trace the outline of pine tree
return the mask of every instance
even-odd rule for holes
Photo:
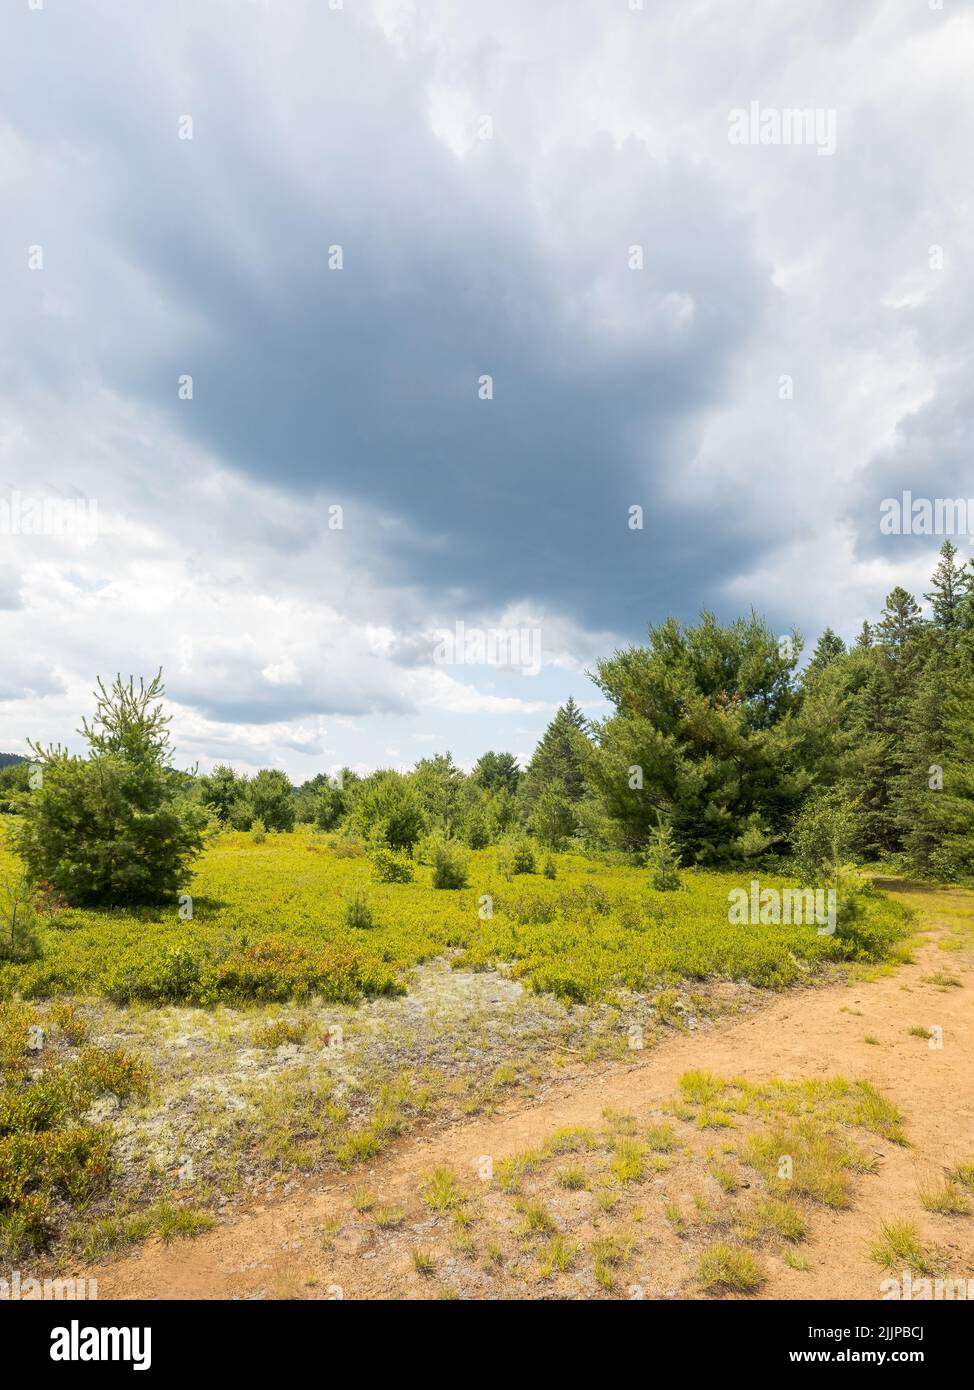
[[[969,584],[965,567],[957,562],[957,550],[948,539],[940,549],[940,559],[930,583],[931,621],[924,626],[924,641],[913,653],[913,660],[899,672],[905,710],[902,765],[891,781],[891,794],[902,844],[910,869],[925,875],[960,873],[958,856],[963,857],[965,804],[964,779],[971,760],[970,746],[964,746],[964,712],[958,694],[972,674],[968,636]]]
[[[479,758],[473,769],[472,778],[480,786],[490,793],[506,790],[513,795],[516,791],[522,774],[516,758],[512,753],[488,751]]]
[[[885,857],[900,850],[901,842],[892,798],[892,779],[903,773],[905,717],[894,671],[879,647],[856,648],[848,671],[843,703],[840,764],[838,788],[844,801],[858,804],[856,849],[863,858]]]
[[[949,674],[944,661],[935,654],[926,664],[918,679],[909,707],[908,725],[905,736],[903,765],[892,785],[892,798],[903,848],[910,868],[924,875],[932,874],[944,838],[942,766],[947,755],[946,717],[949,698]]]
[[[931,867],[940,878],[970,880],[974,873],[974,678],[967,677],[956,682],[945,702],[944,733],[943,790],[929,793],[934,798],[941,835],[940,843],[931,855]]]
[[[812,780],[804,755],[815,734],[797,720],[803,699],[794,679],[801,639],[783,649],[775,633],[754,614],[726,626],[706,612],[697,625],[685,626],[671,618],[649,630],[649,647],[626,649],[598,663],[595,681],[616,709],[600,726],[589,769],[590,780],[627,848],[645,847],[660,814],[669,819],[685,862],[705,864],[736,862],[755,848],[757,835],[767,844],[781,842]]]
[[[913,596],[900,586],[896,586],[888,595],[880,620],[875,629],[875,636],[880,646],[896,661],[907,661],[912,655],[923,624],[920,607]]]
[[[568,700],[557,712],[538,745],[529,765],[521,787],[522,801],[530,814],[543,788],[556,785],[562,796],[571,802],[580,802],[585,792],[585,766],[590,747],[589,724],[573,697]]]
[[[168,722],[162,703],[164,691],[160,674],[147,685],[118,677],[109,689],[99,680],[93,722],[83,721],[82,731],[89,744],[87,759],[70,755],[62,748],[29,744],[42,766],[42,783],[26,797],[13,843],[33,880],[50,882],[75,906],[150,904],[171,901],[190,881],[193,861],[202,849],[207,814],[189,790],[190,779],[172,766]]]
[[[678,847],[672,828],[669,823],[660,817],[655,828],[651,832],[645,859],[646,866],[650,871],[650,886],[657,891],[670,892],[679,890],[683,885],[680,873],[680,860]]]
[[[812,679],[838,658],[846,654],[846,648],[844,643],[831,627],[826,627],[819,639],[804,674],[806,682]]]
[[[932,578],[932,591],[924,595],[932,605],[932,621],[946,635],[953,635],[959,625],[961,607],[970,583],[970,578],[963,563],[957,564],[958,551],[950,540],[945,540],[939,552],[941,558]]]
[[[863,624],[856,642],[855,650],[869,650],[873,645],[873,629],[868,620],[864,620]]]

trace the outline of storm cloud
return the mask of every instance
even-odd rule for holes
[[[569,692],[599,707],[584,667],[667,614],[762,608],[779,627],[858,626],[891,586],[929,569],[931,546],[891,547],[877,534],[878,498],[901,486],[964,485],[970,210],[951,180],[970,146],[972,116],[964,94],[974,38],[971,16],[882,3],[630,5],[394,3],[214,2],[48,4],[7,8],[0,22],[3,357],[0,481],[7,492],[97,497],[104,528],[97,539],[3,537],[1,594],[9,641],[30,650],[29,679],[0,693],[0,736],[17,749],[28,732],[58,736],[97,671],[165,668],[182,741],[195,757],[277,761],[300,773],[324,758],[370,764],[450,745],[467,760],[492,743],[524,751]],[[544,636],[541,675],[434,666],[432,632],[455,623],[534,623]],[[836,148],[731,142],[729,116],[751,106],[830,113]]]

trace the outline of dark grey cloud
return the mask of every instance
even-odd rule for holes
[[[166,668],[188,746],[315,760],[328,716],[336,755],[370,764],[435,727],[470,756],[537,722],[569,691],[585,699],[583,666],[670,611],[688,619],[705,603],[726,618],[756,605],[781,630],[855,629],[897,581],[920,589],[936,540],[879,537],[878,501],[901,488],[966,497],[971,411],[969,324],[974,251],[964,169],[974,132],[967,92],[974,23],[969,9],[813,0],[797,11],[772,0],[629,9],[560,0],[457,6],[454,0],[358,0],[335,12],[318,0],[90,0],[73,7],[49,2],[41,12],[16,3],[0,11],[0,488],[96,498],[108,529],[93,545],[22,537],[0,574],[5,641],[36,664],[7,663],[4,728],[72,729],[95,670]],[[537,683],[506,684],[496,670],[430,666],[430,631],[456,622],[543,624],[546,667]],[[750,103],[835,110],[836,152],[729,144],[728,111]],[[43,246],[44,273],[27,270],[27,247]],[[345,507],[343,531],[326,529],[331,503]],[[177,399],[177,378],[193,376],[194,400]],[[626,527],[632,504],[644,507],[644,530]],[[476,397],[483,373],[494,377],[494,400]],[[343,246],[344,270],[327,269],[331,245]],[[493,140],[476,139],[481,114],[494,120]],[[182,115],[194,119],[194,140],[177,139]],[[628,269],[631,245],[642,245],[644,270]]]
[[[691,421],[724,387],[727,364],[760,320],[765,289],[742,223],[731,215],[713,179],[686,156],[659,162],[635,139],[618,144],[599,130],[540,165],[521,156],[519,128],[497,117],[494,139],[459,160],[429,129],[424,64],[404,65],[388,39],[350,15],[307,10],[305,53],[290,52],[273,89],[252,70],[262,29],[255,14],[237,11],[230,53],[219,26],[180,16],[197,41],[180,49],[177,72],[139,44],[130,10],[108,4],[91,13],[58,15],[57,31],[17,22],[22,52],[7,100],[24,138],[54,140],[78,204],[58,206],[47,234],[51,274],[83,278],[88,316],[33,342],[49,373],[69,375],[78,358],[111,389],[168,415],[170,427],[236,469],[315,499],[357,502],[365,525],[380,510],[402,519],[370,556],[373,576],[489,608],[529,595],[571,611],[581,625],[638,631],[662,592],[682,609],[703,568],[712,584],[736,565],[733,541],[701,537],[698,513],[667,503],[659,487],[693,446]],[[128,311],[132,275],[146,298],[166,305],[170,322],[160,335]],[[28,84],[27,73],[46,63],[66,77],[55,96]],[[627,508],[637,502],[647,510],[643,533],[627,530]],[[194,379],[194,401],[178,401],[175,383],[187,371]],[[175,138],[182,110],[194,115],[194,141]],[[644,246],[645,270],[629,270],[626,253],[633,242]],[[327,270],[328,246],[343,246],[344,270]],[[478,378],[493,376],[494,400],[478,400]]]
[[[359,654],[357,663],[344,659],[339,667],[299,674],[293,680],[275,681],[262,677],[259,664],[208,654],[198,673],[192,676],[175,669],[166,681],[170,697],[216,723],[261,725],[301,719],[323,713],[333,716],[391,715],[412,712],[414,703],[393,686],[377,660],[370,671],[368,658]]]

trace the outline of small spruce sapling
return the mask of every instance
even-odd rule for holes
[[[672,827],[668,822],[659,816],[657,826],[650,831],[650,839],[645,858],[645,863],[650,872],[651,886],[658,891],[677,891],[683,887],[683,882],[680,872],[680,862],[679,853]]]

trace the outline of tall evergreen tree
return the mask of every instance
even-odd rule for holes
[[[546,730],[533,755],[521,786],[521,797],[529,814],[545,786],[557,785],[561,794],[571,802],[579,802],[585,794],[585,769],[590,750],[589,724],[575,700],[570,696],[565,705],[559,709]]]
[[[903,849],[910,869],[923,874],[957,877],[972,870],[962,863],[974,847],[970,818],[972,758],[970,737],[974,724],[965,706],[971,692],[974,669],[969,625],[969,578],[951,541],[944,541],[928,595],[933,616],[926,626],[922,658],[905,674],[906,708],[903,767],[890,781]]]
[[[910,868],[923,874],[931,874],[943,839],[943,764],[947,757],[946,714],[949,695],[944,661],[936,657],[928,661],[918,678],[909,705],[909,716],[905,733],[903,766],[891,783],[891,795],[902,847]]]
[[[491,793],[499,792],[505,790],[513,795],[517,790],[522,774],[516,758],[512,753],[488,751],[479,758],[473,769],[472,778],[476,784]]]
[[[844,643],[831,627],[826,627],[819,639],[804,674],[806,682],[813,679],[822,671],[837,659],[845,654],[846,648]]]
[[[941,558],[932,578],[932,591],[924,595],[930,602],[932,609],[932,622],[946,635],[953,636],[959,625],[961,608],[969,586],[969,575],[963,563],[957,563],[958,550],[949,540],[945,540],[939,552]]]
[[[855,650],[867,650],[873,646],[873,632],[872,625],[865,619],[856,642]]]
[[[891,777],[902,770],[904,718],[894,672],[879,646],[856,647],[843,671],[842,717],[837,788],[844,803],[856,806],[856,850],[865,859],[885,857],[901,848],[892,801]]]
[[[805,767],[810,730],[798,719],[802,697],[793,677],[801,648],[798,636],[789,650],[756,614],[723,627],[712,614],[704,613],[696,626],[685,627],[672,618],[649,630],[649,646],[622,651],[598,664],[595,679],[616,710],[600,727],[590,777],[629,847],[644,847],[661,814],[670,818],[678,846],[688,861],[706,863],[732,862],[782,838],[814,776]]]
[[[970,880],[974,874],[974,678],[968,675],[956,682],[945,702],[944,729],[943,789],[930,794],[938,799],[934,803],[941,833],[940,841],[930,856],[931,867],[939,878]]]
[[[900,586],[896,586],[888,595],[880,620],[875,629],[876,641],[895,661],[907,661],[913,655],[922,626],[921,610],[913,595]]]

